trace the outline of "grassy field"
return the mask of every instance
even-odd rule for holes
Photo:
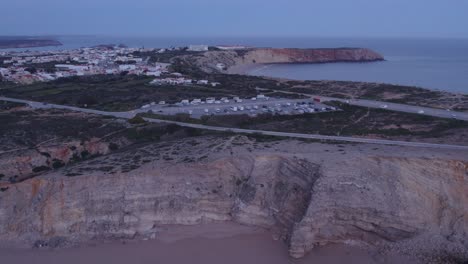
[[[24,104],[11,102],[1,101],[0,102],[0,111],[14,109],[12,108],[18,107],[25,106]]]
[[[153,78],[138,76],[121,76],[100,75],[80,77],[64,78],[49,82],[36,83],[29,85],[16,85],[9,83],[1,83],[1,95],[9,97],[52,103],[70,105],[82,107],[86,106],[90,108],[109,111],[126,111],[135,109],[151,102],[165,101],[169,103],[179,102],[183,99],[188,99],[214,97],[252,97],[260,93],[264,93],[270,96],[296,98],[304,97],[292,94],[283,94],[271,91],[257,91],[256,87],[276,87],[276,82],[271,80],[256,77],[227,75],[221,75],[211,76],[209,80],[219,82],[218,86],[214,87],[207,85],[162,85],[154,86],[148,84]]]
[[[468,111],[468,95],[460,94],[452,94],[447,92],[430,90],[417,87],[404,86],[376,83],[351,82],[341,81],[282,81],[284,85],[279,87],[278,90],[284,90],[292,92],[308,94],[341,98],[358,98],[407,104],[431,107],[444,109],[448,108],[459,111]]]
[[[27,99],[37,101],[78,106],[82,107],[86,106],[92,108],[109,111],[125,111],[139,108],[143,105],[152,102],[165,101],[171,103],[178,102],[183,99],[204,98],[208,97],[239,96],[252,96],[256,95],[256,91],[251,89],[236,91],[235,87],[225,86],[216,87],[195,85],[167,85],[153,86],[148,84],[153,78],[133,76],[101,76],[77,77],[61,79],[52,82],[42,83],[36,83],[29,85],[8,85],[1,89],[1,94],[8,97]]]
[[[179,65],[174,63],[175,71],[179,66],[182,71],[195,79],[204,79],[221,84],[215,87],[198,85],[167,85],[153,86],[148,83],[154,78],[142,76],[116,76],[104,75],[64,78],[45,83],[37,83],[29,85],[17,85],[0,81],[0,95],[53,103],[92,107],[96,109],[112,111],[125,111],[135,109],[151,102],[165,101],[173,104],[183,99],[190,99],[212,97],[251,97],[261,93],[274,97],[302,98],[306,95],[314,95],[344,98],[360,98],[401,103],[462,111],[468,111],[468,95],[458,94],[453,94],[414,87],[399,86],[384,84],[334,81],[303,81],[280,80],[253,76],[218,74],[205,74],[196,69],[191,70],[190,65]]]

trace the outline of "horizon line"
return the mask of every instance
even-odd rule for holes
[[[84,34],[13,34],[15,35],[7,34],[0,34],[0,37],[100,37],[123,38],[176,38],[182,39],[183,38],[260,38],[307,38],[352,39],[437,39],[468,40],[468,37],[442,36],[347,36],[345,35],[341,36],[335,35],[331,36],[323,35],[257,35],[204,35],[160,35],[138,34],[88,34],[82,33]]]

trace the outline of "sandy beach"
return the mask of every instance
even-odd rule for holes
[[[385,257],[375,252],[354,247],[341,245],[326,246],[313,251],[304,258],[299,260],[291,259],[287,253],[287,248],[283,241],[274,240],[272,234],[265,230],[228,223],[221,224],[209,224],[197,226],[170,226],[163,229],[157,239],[145,241],[140,241],[101,243],[77,248],[55,249],[0,249],[1,262],[12,264],[28,264],[32,263],[45,264],[61,264],[65,263],[74,264],[85,263],[89,264],[100,263],[126,264],[133,263],[144,264],[163,263],[172,264],[193,263],[208,264],[213,263],[236,264],[251,264],[320,263],[385,263],[394,264],[415,263],[401,257]]]

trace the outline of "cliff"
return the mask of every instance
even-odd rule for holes
[[[211,51],[207,52],[202,56],[191,57],[193,63],[206,72],[227,72],[236,73],[238,69],[247,66],[245,65],[292,63],[320,63],[343,62],[368,62],[384,60],[383,56],[369,49],[361,48],[345,48],[323,49],[298,49],[286,48],[282,49],[270,48],[257,48],[253,49],[234,51]],[[224,65],[224,70],[219,67],[220,63]]]
[[[19,48],[43,47],[50,46],[60,46],[63,44],[62,43],[56,40],[50,39],[45,39],[25,38],[26,39],[21,38],[19,39],[0,39],[0,49]]]
[[[248,52],[242,57],[243,63],[260,63],[264,64],[275,63],[316,63],[339,62],[362,62],[383,60],[382,56],[368,49],[354,48],[338,48],[336,49],[255,49]]]
[[[4,183],[0,195],[0,236],[3,242],[12,241],[35,245],[61,246],[71,243],[100,239],[137,238],[154,238],[163,226],[174,224],[191,225],[215,221],[230,221],[272,229],[289,245],[291,257],[301,257],[316,246],[331,243],[352,243],[378,246],[387,243],[397,243],[428,235],[431,239],[412,247],[412,251],[422,255],[443,254],[468,259],[468,193],[467,174],[468,162],[466,153],[435,151],[428,154],[423,151],[393,147],[323,145],[293,141],[266,143],[253,142],[244,137],[221,138],[215,137],[199,138],[143,147],[139,152],[126,153],[120,152],[14,184]],[[110,165],[111,160],[130,160],[143,154],[148,161],[131,171],[107,171],[99,168]],[[200,158],[189,163],[173,157],[161,159],[154,158],[183,149],[183,155]],[[443,252],[434,252],[427,243],[436,241]],[[87,171],[82,176],[66,177],[64,172]]]

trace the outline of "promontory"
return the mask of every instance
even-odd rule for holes
[[[365,48],[331,48],[309,49],[285,48],[253,48],[249,49],[230,50],[214,51],[209,51],[197,56],[183,56],[178,58],[190,64],[199,68],[208,73],[220,72],[229,73],[243,73],[246,68],[257,65],[262,64],[324,63],[343,62],[371,62],[384,60],[384,57],[375,51]]]

